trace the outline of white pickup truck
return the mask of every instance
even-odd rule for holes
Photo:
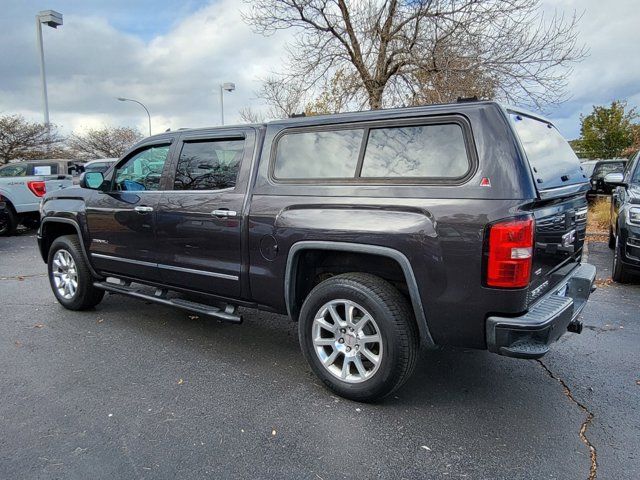
[[[73,176],[82,168],[75,161],[67,160],[43,160],[40,161],[15,162],[0,167],[0,236],[5,236],[13,234],[18,225],[22,224],[28,228],[37,228],[39,221],[39,207],[41,198],[47,191],[53,191],[73,186]]]

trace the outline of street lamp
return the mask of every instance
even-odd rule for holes
[[[46,82],[45,67],[43,43],[42,30],[41,26],[44,24],[55,29],[56,28],[63,25],[63,18],[62,14],[51,10],[44,10],[46,11],[41,11],[35,16],[36,22],[36,30],[38,47],[39,51],[42,89],[42,97],[45,127],[47,131],[47,136],[49,136],[50,129],[48,101]]]
[[[231,82],[226,82],[221,84],[220,85],[220,96],[221,118],[221,124],[224,125],[224,116],[223,95],[224,91],[231,92],[235,90],[235,84]]]
[[[130,101],[138,104],[142,106],[146,112],[148,117],[149,136],[151,136],[152,135],[151,130],[151,117],[149,111],[146,106],[142,103],[136,100],[122,97],[118,97],[117,100],[122,101]]]

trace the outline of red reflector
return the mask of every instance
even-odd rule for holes
[[[28,187],[36,196],[41,197],[45,195],[46,191],[46,186],[44,181],[30,181],[26,183]]]
[[[486,283],[489,287],[520,288],[529,285],[533,253],[534,225],[533,218],[523,220],[511,220],[490,225],[489,236],[487,275]]]
[[[480,182],[480,186],[485,187],[491,187],[491,183],[489,178],[487,177],[483,177]]]

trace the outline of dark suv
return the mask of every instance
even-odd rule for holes
[[[609,247],[614,249],[614,256],[612,272],[613,280],[623,283],[628,281],[633,274],[640,275],[640,151],[629,162],[623,173],[613,173],[605,177],[605,181],[614,189],[611,204],[611,220],[609,232]]]
[[[86,173],[80,186],[47,196],[42,206],[43,218],[38,240],[55,296],[64,307],[78,311],[98,305],[106,291],[186,309],[226,321],[241,323],[238,306],[285,314],[298,323],[302,351],[314,372],[339,395],[362,401],[383,397],[398,388],[412,372],[419,347],[447,345],[481,349],[518,358],[541,358],[564,332],[582,330],[578,317],[593,287],[595,267],[581,262],[586,224],[588,180],[570,146],[547,119],[489,101],[280,120],[266,124],[177,131],[150,137],[139,143],[106,174]]]

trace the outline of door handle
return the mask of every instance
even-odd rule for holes
[[[137,213],[142,214],[146,213],[153,212],[153,207],[145,206],[137,206],[133,208]]]
[[[232,210],[224,209],[218,209],[213,211],[212,210],[211,214],[218,217],[233,217],[237,216],[237,212]]]

